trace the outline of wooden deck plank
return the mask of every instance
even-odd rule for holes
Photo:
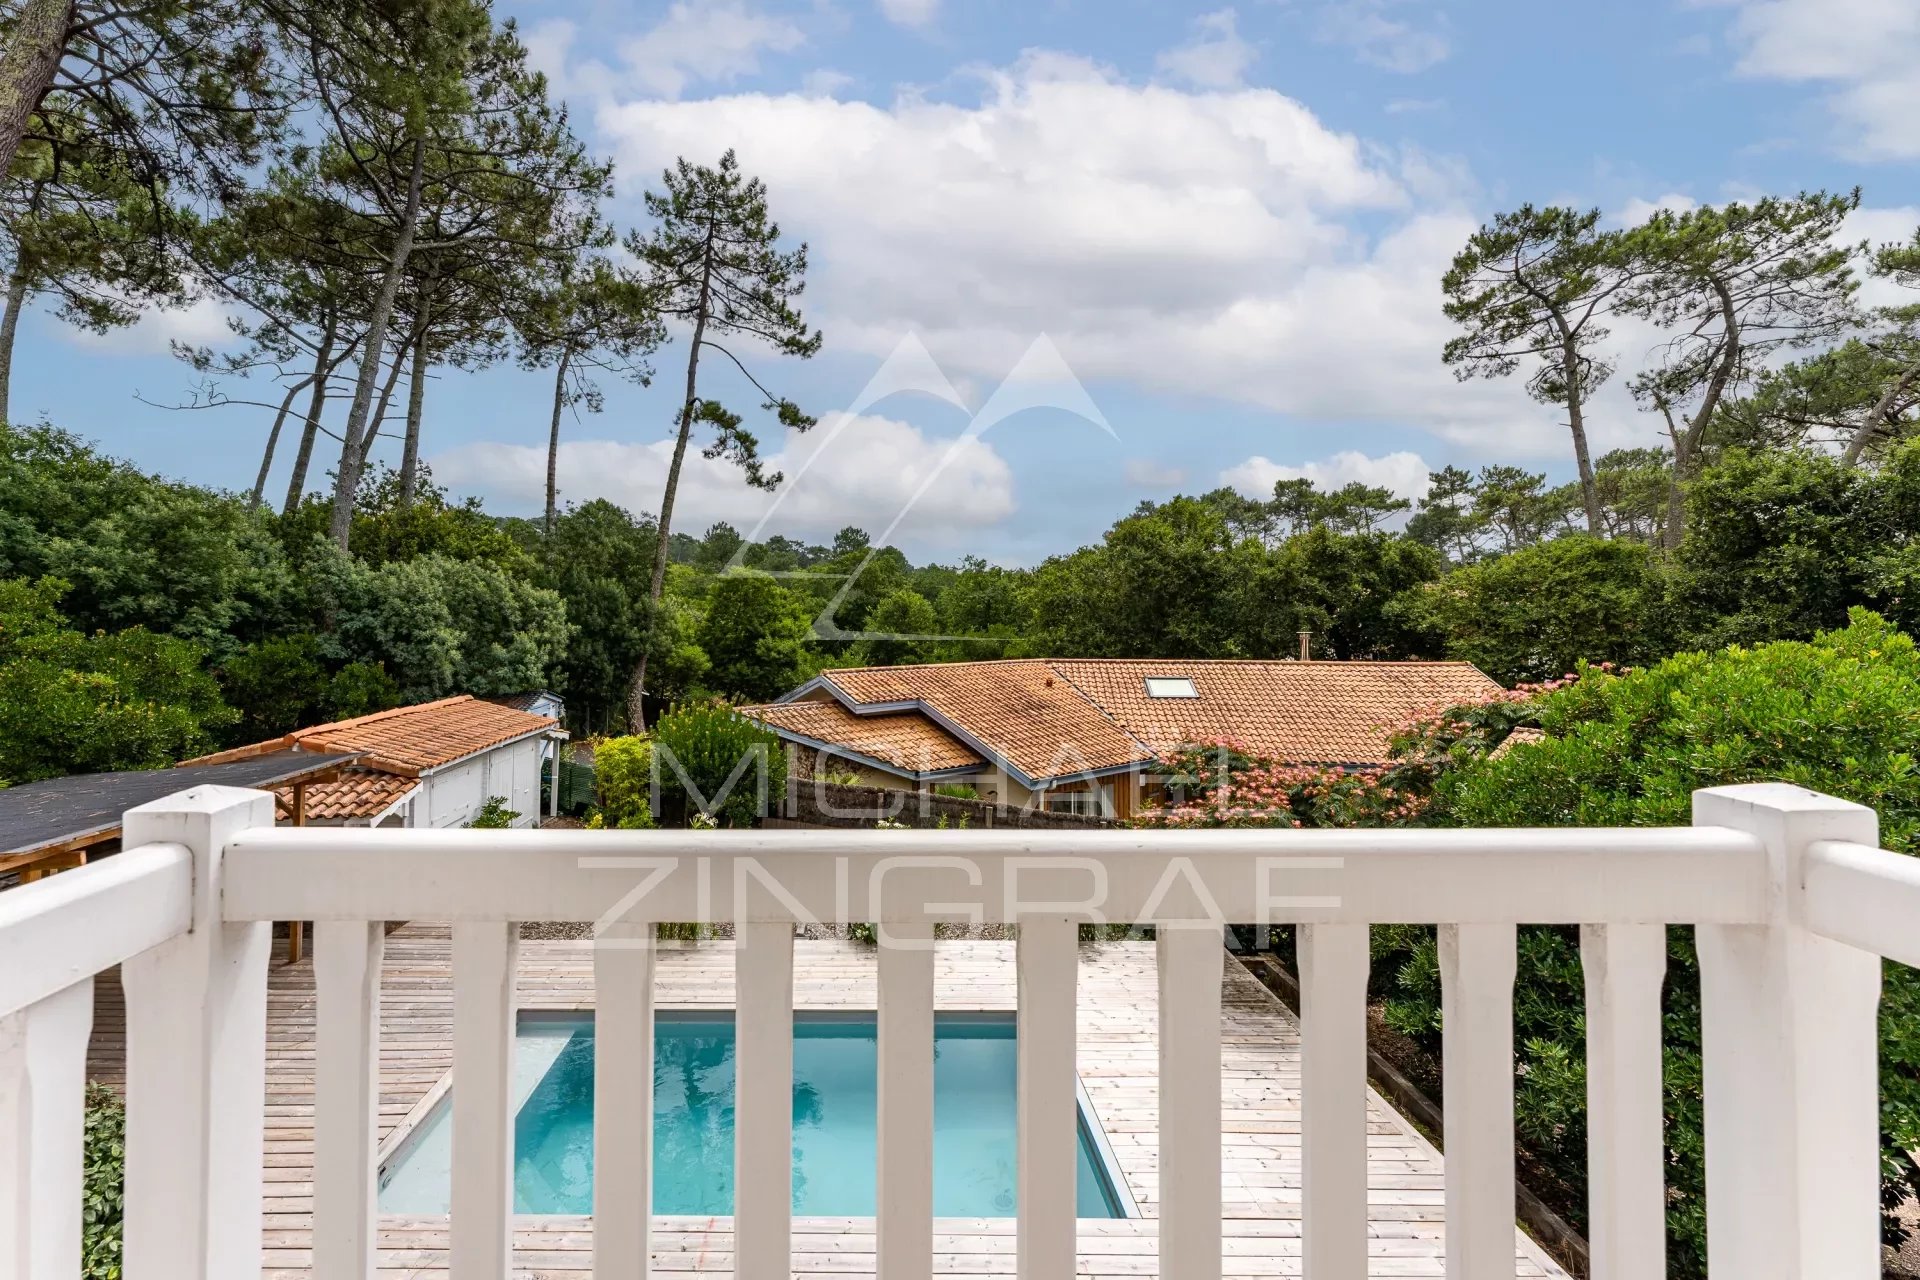
[[[1227,965],[1223,988],[1223,1251],[1227,1278],[1301,1276],[1300,1076],[1298,1023],[1239,965]],[[1153,945],[1120,941],[1081,948],[1077,1026],[1078,1071],[1142,1218],[1080,1223],[1076,1273],[1083,1280],[1136,1280],[1157,1275],[1157,986]],[[313,1035],[313,981],[310,961],[273,969],[270,980],[264,1275],[272,1280],[310,1280]],[[387,939],[382,995],[381,1135],[389,1135],[452,1065],[451,935],[445,927],[409,925]],[[1368,1251],[1371,1277],[1443,1280],[1444,1210],[1440,1156],[1375,1095],[1368,1095]],[[1012,943],[943,941],[936,953],[936,1004],[941,1011],[1011,1011],[1016,998]],[[795,945],[794,987],[797,1008],[816,1010],[874,1008],[878,967],[872,950],[841,942],[800,940]],[[594,1004],[590,943],[527,940],[519,947],[518,992],[524,1010],[583,1010]],[[733,998],[731,945],[711,941],[658,954],[657,1003],[664,1010],[729,1009]],[[874,1277],[873,1219],[795,1218],[792,1269],[795,1276]],[[514,1229],[515,1274],[534,1280],[578,1280],[591,1266],[591,1219],[521,1216]],[[1016,1260],[1013,1220],[941,1220],[935,1225],[936,1274],[944,1280],[1012,1276]],[[732,1270],[730,1220],[657,1217],[651,1241],[655,1270],[664,1275],[728,1276]],[[440,1280],[448,1270],[446,1218],[387,1216],[377,1234],[384,1274]],[[1563,1276],[1531,1242],[1517,1236],[1518,1277]]]

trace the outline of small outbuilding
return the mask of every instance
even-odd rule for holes
[[[279,752],[348,753],[358,758],[353,767],[318,785],[281,787],[277,792],[283,819],[299,824],[371,826],[458,827],[474,821],[490,798],[500,798],[515,815],[514,826],[536,826],[540,818],[542,761],[553,743],[567,737],[554,716],[539,715],[465,694],[294,731],[283,737],[186,762],[193,766],[209,766]]]

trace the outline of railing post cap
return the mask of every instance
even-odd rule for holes
[[[1793,784],[1781,782],[1759,782],[1698,789],[1693,794],[1694,825],[1729,825],[1729,819],[1737,815],[1767,812],[1783,814],[1821,813],[1828,814],[1875,814],[1871,808]]]
[[[129,809],[123,814],[122,843],[126,849],[153,843],[178,843],[190,849],[194,862],[193,925],[195,932],[218,919],[222,888],[221,855],[230,838],[250,828],[274,826],[274,797],[266,791],[205,784],[191,787]]]
[[[261,800],[272,801],[271,792],[213,784],[187,785],[180,791],[141,804],[125,811],[128,816],[164,813],[190,815],[223,813],[242,805],[250,806]]]

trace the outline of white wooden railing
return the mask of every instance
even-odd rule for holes
[[[879,921],[878,1270],[888,1280],[924,1280],[932,1274],[932,923],[954,918],[1018,923],[1018,1275],[1049,1280],[1074,1274],[1076,924],[1089,919],[1155,923],[1159,942],[1159,1244],[1161,1276],[1209,1280],[1221,1274],[1221,920],[1301,924],[1304,1269],[1313,1280],[1364,1280],[1367,1230],[1364,1007],[1369,923],[1439,923],[1444,1004],[1446,1275],[1465,1280],[1514,1275],[1512,997],[1518,924],[1579,924],[1587,982],[1593,1262],[1595,1280],[1649,1280],[1664,1269],[1659,1000],[1668,923],[1696,924],[1702,980],[1710,1270],[1740,1280],[1867,1280],[1878,1275],[1877,1007],[1881,956],[1920,965],[1920,861],[1880,851],[1871,811],[1785,785],[1699,792],[1692,829],[1307,832],[577,832],[275,829],[266,795],[204,786],[128,813],[122,855],[0,895],[0,1276],[68,1280],[79,1272],[81,1097],[93,975],[121,963],[128,1005],[126,1271],[129,1280],[253,1280],[260,1272],[266,966],[273,919],[314,919],[317,998],[313,1260],[316,1277],[367,1277],[375,1269],[378,985],[386,920],[451,921],[454,941],[453,1276],[500,1277],[510,1270],[514,921],[596,921],[596,1080],[620,1082],[596,1096],[594,1264],[600,1276],[644,1277],[648,1259],[653,922],[732,921],[738,926],[735,1273],[756,1279],[789,1276],[793,922],[807,918]]]

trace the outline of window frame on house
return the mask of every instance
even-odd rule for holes
[[[1116,817],[1116,811],[1112,785],[1107,782],[1069,788],[1050,788],[1042,793],[1041,806],[1045,812],[1107,818]]]
[[[1198,699],[1200,695],[1192,677],[1184,675],[1148,675],[1142,677],[1146,695],[1149,699]],[[1175,687],[1169,690],[1166,686]]]

